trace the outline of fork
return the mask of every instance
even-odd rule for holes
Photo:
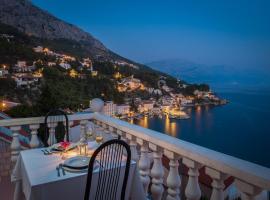
[[[43,155],[49,155],[53,153],[51,152],[50,151],[46,149],[42,149],[41,151],[45,154]]]
[[[59,167],[62,171],[63,176],[65,176],[66,175],[65,170],[63,167],[63,164],[61,163],[60,162]]]
[[[45,150],[42,149],[41,151],[42,151],[45,156],[47,154]]]

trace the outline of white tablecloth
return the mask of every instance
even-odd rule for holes
[[[18,188],[21,188],[14,194],[14,199],[23,199],[23,195],[26,200],[59,200],[63,199],[68,200],[78,200],[83,199],[85,190],[86,183],[87,173],[74,173],[66,172],[67,175],[58,177],[57,175],[56,166],[63,161],[60,156],[56,154],[50,155],[45,156],[40,149],[32,149],[30,150],[26,150],[21,152],[19,156],[15,167],[12,176],[12,181],[16,183]],[[142,200],[146,199],[144,193],[143,188],[136,165],[135,161],[132,161],[126,192],[126,199]],[[98,169],[94,173],[92,183],[94,183],[97,181],[93,181],[96,177]],[[96,193],[91,191],[91,195],[92,194]]]

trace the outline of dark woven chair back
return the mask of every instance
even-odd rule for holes
[[[101,145],[93,154],[90,161],[89,166],[85,193],[84,200],[125,200],[125,194],[129,173],[131,161],[131,153],[129,145],[123,141],[118,139],[114,139],[106,142]],[[95,166],[99,168],[100,169],[95,169]]]
[[[43,141],[43,142],[45,146],[49,146],[47,142],[49,137],[49,128],[51,124],[56,124],[55,130],[55,134],[56,142],[60,142],[66,140],[64,141],[69,141],[69,124],[67,114],[63,111],[59,109],[56,109],[52,110],[48,113],[47,114],[45,118],[45,141]]]

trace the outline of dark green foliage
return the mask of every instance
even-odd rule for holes
[[[117,68],[114,68],[114,64],[110,62],[95,62],[93,63],[94,69],[94,70],[98,70],[98,72],[102,74],[112,76],[116,71],[117,73]]]
[[[12,97],[16,91],[16,84],[14,80],[10,77],[8,78],[0,78],[0,96]]]
[[[17,118],[22,118],[32,116],[38,116],[36,110],[35,112],[35,108],[31,106],[27,105],[19,105],[17,106],[12,108],[5,112],[9,115],[9,116]]]
[[[58,69],[54,68],[45,68],[43,72],[44,76],[44,84],[42,85],[40,98],[37,102],[37,106],[39,109],[40,114],[45,114],[50,110],[54,108],[61,108],[63,109],[68,108],[72,110],[76,110],[88,105],[90,99],[97,97],[102,97],[106,100],[113,100],[120,103],[123,102],[123,98],[116,89],[116,84],[106,77],[100,76],[94,78],[89,76],[85,79],[75,79],[61,73]]]
[[[5,34],[12,37],[7,39],[4,37],[0,37],[0,64],[3,63],[10,65],[14,65],[18,60],[22,60],[27,61],[30,65],[34,61],[39,59],[40,60],[48,62],[49,61],[55,61],[55,57],[45,55],[40,53],[37,53],[33,51],[33,47],[38,45],[39,43],[40,45],[39,39],[32,37],[26,35],[20,32],[16,29],[10,26],[3,24],[0,23],[0,34]]]
[[[36,43],[42,44],[42,45],[54,50],[55,51],[61,53],[63,53],[77,57],[91,57],[87,51],[85,50],[86,46],[86,45],[83,44],[78,42],[67,39],[61,38],[63,39],[54,39],[52,40],[42,39],[37,38],[35,39]]]
[[[193,95],[194,91],[196,90],[205,91],[209,91],[210,89],[208,85],[206,84],[191,84],[186,87],[187,88],[181,89],[181,91],[182,93],[188,95]]]

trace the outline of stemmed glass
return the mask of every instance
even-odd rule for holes
[[[94,132],[94,128],[93,127],[89,127],[87,130],[86,134],[86,138],[88,142],[89,140],[92,141],[93,139]]]
[[[99,145],[102,144],[103,140],[103,136],[101,131],[96,131],[95,141],[96,139],[96,141]]]
[[[60,142],[60,146],[64,149],[63,150],[60,155],[61,155],[62,159],[65,160],[67,155],[67,151],[70,145],[70,142]]]

